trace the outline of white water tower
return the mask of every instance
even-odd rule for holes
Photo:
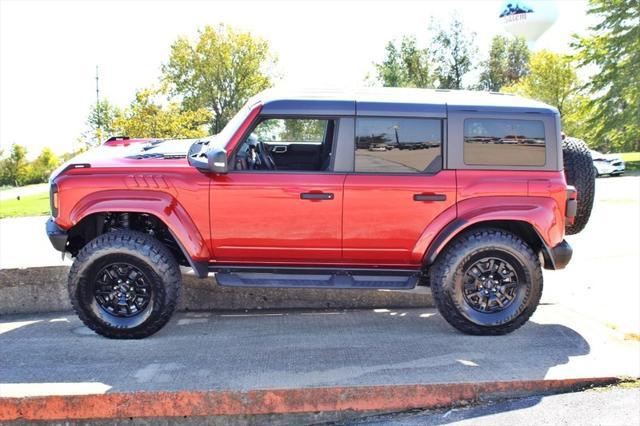
[[[537,39],[555,23],[558,14],[557,9],[553,1],[547,0],[505,0],[500,10],[499,19],[501,24],[506,31],[516,36],[521,36],[526,39],[530,48],[532,48]]]

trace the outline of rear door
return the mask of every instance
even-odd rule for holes
[[[346,177],[344,188],[343,241],[343,258],[345,262],[385,266],[420,265],[420,259],[412,253],[425,228],[444,211],[456,205],[456,182],[455,171],[442,170],[442,146],[444,138],[444,120],[442,116],[428,117],[391,117],[357,116],[354,149],[354,172]]]

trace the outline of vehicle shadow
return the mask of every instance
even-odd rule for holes
[[[65,389],[100,384],[103,391],[241,390],[279,388],[446,383],[527,380],[543,380],[552,368],[568,364],[569,358],[590,354],[590,345],[580,333],[565,325],[530,322],[511,335],[494,337],[468,336],[455,331],[433,309],[377,310],[351,311],[314,311],[298,310],[237,313],[199,312],[179,314],[160,332],[147,339],[132,341],[109,340],[98,336],[85,327],[72,315],[50,315],[37,318],[12,317],[10,322],[0,321],[0,384],[66,384]]]

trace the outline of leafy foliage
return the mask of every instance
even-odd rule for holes
[[[134,99],[128,107],[122,109],[112,105],[106,100],[97,105],[92,106],[87,121],[89,128],[89,139],[94,143],[88,143],[87,138],[83,139],[86,146],[96,146],[109,136],[125,136],[145,138],[193,138],[206,136],[207,132],[203,126],[211,121],[211,113],[203,108],[196,110],[183,110],[177,101],[166,101],[164,94],[160,89],[144,89],[137,92]]]
[[[114,118],[110,126],[115,133],[135,137],[162,138],[194,138],[206,136],[207,132],[202,126],[210,121],[211,113],[203,108],[193,111],[189,110],[183,111],[177,102],[170,102],[164,107],[158,99],[158,91],[146,89],[137,92],[135,99],[127,109],[117,110]]]
[[[23,145],[14,144],[11,147],[8,157],[2,160],[0,167],[0,184],[5,185],[22,185],[26,183],[29,174],[27,156],[27,150]]]
[[[460,20],[453,18],[447,27],[443,28],[433,20],[430,27],[435,31],[435,35],[431,43],[433,56],[435,64],[435,74],[438,81],[438,87],[445,89],[463,89],[463,77],[474,68],[474,63],[477,53],[477,48],[473,41],[477,34],[467,32]]]
[[[53,171],[59,166],[60,162],[59,158],[58,158],[49,147],[45,147],[37,158],[30,164],[29,183],[35,183],[46,182]]]
[[[11,147],[10,153],[7,158],[0,160],[0,185],[5,185],[18,186],[28,184],[46,182],[52,172],[60,163],[59,159],[50,148],[44,148],[41,153],[34,161],[30,162],[27,159],[27,149],[23,146],[15,144]]]
[[[481,69],[480,80],[478,85],[478,89],[499,92],[503,86],[513,85],[529,73],[529,68],[530,52],[527,46],[525,39],[521,37],[511,38],[498,35],[493,37],[488,59],[481,63]]]
[[[287,141],[322,141],[324,137],[327,124],[327,120],[309,119],[296,119],[292,120],[285,120],[285,128],[280,140]]]
[[[458,89],[463,88],[462,78],[475,67],[473,63],[478,50],[472,40],[476,37],[474,33],[467,33],[460,20],[453,18],[445,29],[433,21],[430,27],[434,34],[427,47],[419,48],[414,36],[404,36],[399,43],[391,41],[385,46],[385,56],[382,62],[374,64],[376,71],[376,80],[386,87],[404,87]]]
[[[404,36],[399,45],[391,41],[385,46],[385,58],[381,64],[375,64],[377,80],[381,82],[385,87],[405,87],[428,88],[434,87],[435,82],[431,69],[429,53],[428,49],[424,48],[422,49],[418,48],[415,37],[409,36]]]
[[[88,146],[97,146],[108,136],[114,135],[116,132],[113,126],[114,121],[119,112],[118,108],[113,105],[107,100],[101,100],[95,105],[91,106],[87,122],[89,129],[85,136],[84,144]]]
[[[580,92],[581,84],[576,74],[574,65],[569,56],[558,54],[544,50],[532,54],[530,64],[530,73],[514,84],[501,88],[506,93],[516,93],[525,97],[539,100],[557,108],[561,114],[564,131],[571,136],[584,137],[584,129],[580,122],[585,98]]]
[[[212,112],[211,129],[212,133],[218,133],[224,126],[251,96],[271,86],[271,80],[267,73],[267,69],[273,62],[267,42],[248,33],[238,32],[230,27],[222,25],[216,28],[207,25],[198,35],[198,40],[194,43],[183,37],[176,40],[172,46],[169,60],[163,67],[163,77],[173,94],[181,97],[183,109],[194,111],[204,108]]]
[[[607,150],[611,149],[619,151],[640,150],[640,2],[636,0],[590,0],[588,14],[599,16],[600,22],[591,28],[592,34],[586,37],[576,37],[573,47],[577,49],[576,59],[581,66],[596,66],[597,70],[586,85],[590,98],[586,105],[587,115],[586,125],[591,131],[591,137],[595,144]]]

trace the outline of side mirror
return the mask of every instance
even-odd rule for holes
[[[215,149],[208,151],[206,155],[207,155],[208,167],[209,171],[215,173],[220,174],[224,174],[228,173],[228,168],[227,153],[225,149],[221,148],[215,148]]]
[[[214,148],[209,150],[208,142],[204,142],[198,141],[192,145],[187,156],[190,165],[205,173],[210,173],[225,174],[228,172],[227,153],[223,148]]]

